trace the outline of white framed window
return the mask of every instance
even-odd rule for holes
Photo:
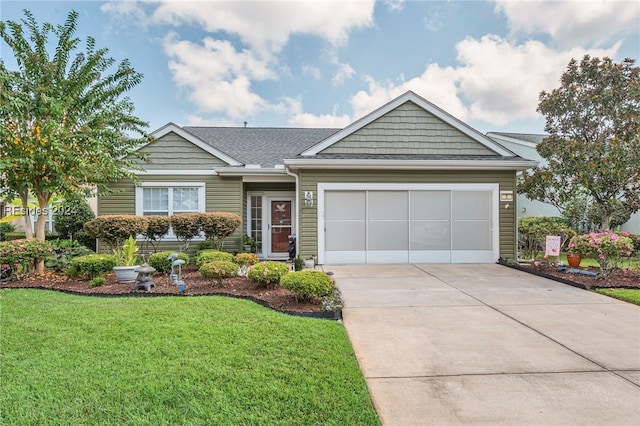
[[[198,212],[205,212],[205,182],[142,182],[136,189],[135,193],[136,215],[144,216],[153,215],[170,216],[181,213]],[[166,238],[172,239],[173,235],[171,229]]]

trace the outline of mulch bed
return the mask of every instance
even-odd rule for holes
[[[606,279],[599,279],[595,277],[574,273],[559,271],[558,268],[547,264],[537,265],[523,263],[519,264],[508,263],[500,261],[499,263],[513,268],[557,281],[577,287],[589,290],[599,288],[635,288],[640,289],[640,273],[631,271],[617,269]],[[593,267],[578,267],[576,268],[569,268],[597,273],[600,269]]]
[[[165,296],[169,295],[186,296],[221,295],[252,300],[262,305],[284,313],[300,316],[334,319],[340,319],[341,313],[327,312],[323,311],[319,300],[314,303],[298,301],[293,292],[283,288],[268,289],[250,281],[245,277],[237,277],[225,279],[222,287],[218,287],[210,280],[202,278],[195,267],[191,265],[182,270],[182,279],[185,283],[186,291],[181,294],[168,275],[156,273],[153,277],[154,287],[149,293],[144,290],[132,291],[134,284],[122,284],[117,282],[114,274],[106,274],[107,284],[97,287],[91,287],[88,280],[76,279],[71,279],[60,273],[50,272],[40,275],[32,274],[28,278],[18,281],[0,282],[0,288],[34,288],[55,290],[73,294],[109,297],[126,297]]]

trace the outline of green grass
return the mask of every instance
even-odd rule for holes
[[[380,424],[343,325],[337,322],[292,317],[272,311],[248,301],[216,297],[102,298],[76,296],[47,291],[0,289],[0,425],[179,425],[335,425]]]
[[[627,268],[633,266],[631,265],[636,265],[640,264],[640,258],[637,257],[633,257],[628,259],[623,259],[620,264],[620,268]],[[590,258],[582,258],[581,260],[580,267],[599,267],[599,264],[596,259]],[[564,265],[568,264],[566,256],[566,253],[561,253],[559,259]]]
[[[621,300],[635,304],[640,306],[640,289],[596,289],[596,292]]]

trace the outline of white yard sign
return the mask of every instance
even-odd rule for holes
[[[561,238],[560,236],[546,236],[546,240],[545,253],[546,256],[559,256],[560,252]]]

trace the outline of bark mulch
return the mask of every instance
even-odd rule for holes
[[[134,284],[121,284],[116,281],[114,274],[106,274],[107,284],[97,287],[91,287],[89,280],[68,278],[64,274],[53,272],[47,272],[41,275],[32,274],[25,279],[0,283],[0,288],[34,288],[55,290],[73,294],[108,297],[127,297],[166,296],[170,295],[185,296],[220,295],[252,300],[262,305],[278,311],[294,315],[322,318],[337,319],[341,318],[341,313],[324,312],[319,299],[312,303],[298,301],[293,292],[283,288],[268,289],[250,281],[245,277],[240,276],[223,280],[223,287],[217,287],[215,283],[210,280],[202,278],[194,266],[190,266],[182,270],[182,279],[185,283],[186,291],[181,294],[168,275],[156,273],[153,277],[155,286],[149,293],[144,290],[133,291]]]

